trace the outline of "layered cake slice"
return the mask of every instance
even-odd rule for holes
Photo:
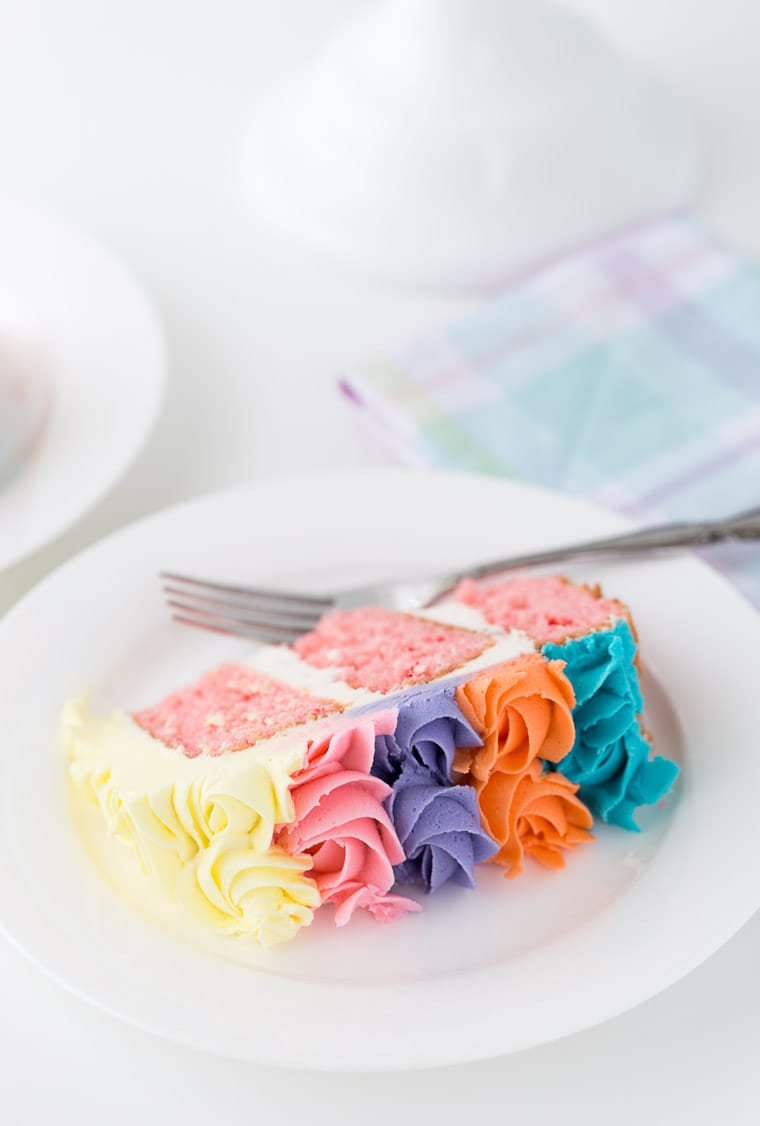
[[[592,812],[630,828],[635,806],[658,800],[675,779],[675,765],[649,756],[649,744],[641,726],[635,635],[626,609],[591,590],[554,580],[508,580],[486,588],[464,583],[446,603],[418,614],[399,614],[372,607],[329,614],[292,647],[261,647],[245,664],[225,664],[155,704],[130,714],[92,717],[81,701],[68,705],[61,724],[77,816],[96,824],[105,844],[95,850],[117,888],[125,892],[121,861],[131,860],[130,893],[150,885],[179,922],[268,945],[292,938],[320,906],[330,905],[338,926],[362,909],[381,920],[420,910],[408,887],[434,892],[446,884],[473,887],[478,863],[495,862],[513,879],[532,861],[562,868],[568,851],[591,840]]]

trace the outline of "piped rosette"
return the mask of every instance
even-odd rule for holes
[[[475,887],[475,865],[490,858],[496,852],[496,845],[482,826],[475,792],[470,786],[455,783],[453,767],[457,746],[475,747],[480,745],[480,738],[465,719],[454,698],[453,687],[415,694],[400,706],[395,731],[377,734],[373,771],[390,786],[387,808],[404,851],[394,870],[399,884],[419,884],[430,893],[450,881],[461,886]]]
[[[550,661],[536,653],[480,674],[456,689],[456,699],[465,717],[482,742],[480,747],[459,747],[454,765],[475,789],[484,828],[499,847],[492,860],[507,867],[506,876],[513,878],[522,872],[522,859],[526,854],[551,867],[564,867],[564,851],[591,840],[592,815],[577,795],[577,787],[555,769],[573,747],[575,732],[572,717],[574,693],[560,661]]]
[[[383,803],[391,796],[391,787],[370,773],[376,739],[394,731],[396,712],[385,712],[361,720],[307,746],[303,767],[292,776],[291,789],[295,818],[280,829],[275,840],[295,856],[310,858],[310,875],[318,889],[322,904],[334,904],[336,926],[347,924],[356,908],[365,908],[378,919],[393,919],[407,911],[420,909],[415,902],[389,893],[395,881],[394,867],[404,860],[404,851]]]

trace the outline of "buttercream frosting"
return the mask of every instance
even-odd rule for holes
[[[482,740],[481,748],[458,747],[454,763],[455,769],[480,781],[487,779],[494,769],[506,773],[522,773],[537,756],[552,763],[560,761],[573,745],[574,729],[571,711],[574,701],[573,689],[563,670],[562,661],[550,661],[538,654],[529,654],[511,662],[480,673],[456,689],[456,701],[466,719]]]
[[[406,857],[394,870],[399,884],[419,884],[432,893],[449,881],[470,888],[475,886],[474,866],[492,857],[499,847],[482,828],[477,796],[473,788],[467,785],[454,785],[440,781],[425,767],[410,759],[405,763],[388,800],[388,809]]]
[[[642,699],[636,662],[636,645],[628,622],[620,619],[612,629],[569,640],[560,645],[548,643],[542,651],[549,657],[563,660],[577,696],[573,711],[575,738],[571,751],[556,764],[564,775],[580,785],[580,797],[603,820],[631,830],[637,830],[634,814],[637,806],[655,804],[672,786],[680,770],[675,763],[659,756],[652,759],[650,745],[640,726]]]
[[[306,875],[311,862],[272,848],[275,826],[292,820],[294,813],[289,776],[303,762],[304,746],[278,739],[276,755],[271,745],[214,758],[204,755],[191,759],[151,738],[123,715],[94,719],[81,701],[67,706],[62,723],[62,737],[75,799],[100,809],[109,833],[136,853],[143,871],[174,902],[211,927],[225,933],[249,936],[266,946],[292,937],[301,926],[308,924],[321,899],[315,883]]]
[[[329,666],[317,668],[301,658],[294,650],[284,645],[265,645],[256,650],[247,658],[246,663],[258,671],[314,696],[329,698],[348,708],[383,700],[382,694],[365,688],[354,688],[341,680],[337,669]]]
[[[470,887],[474,886],[474,866],[494,853],[497,847],[481,827],[476,795],[468,785],[453,785],[453,766],[457,746],[475,748],[481,745],[480,737],[464,717],[455,700],[453,687],[418,693],[400,705],[395,731],[379,734],[376,739],[373,772],[394,787],[386,805],[404,850],[404,861],[395,868],[398,883],[421,884],[428,891],[434,891],[448,881]]]
[[[477,783],[479,805],[487,831],[500,845],[492,860],[506,868],[505,876],[511,879],[521,874],[525,854],[547,866],[560,869],[565,863],[563,851],[591,840],[592,815],[576,795],[577,786],[557,772],[543,772],[543,765],[534,759],[522,773],[505,773],[496,769],[484,780]]]
[[[393,731],[377,734],[372,772],[389,784],[394,786],[408,760],[426,769],[431,779],[449,785],[453,780],[454,761],[457,748],[472,749],[483,746],[478,733],[466,719],[456,701],[454,687],[445,687],[421,692],[409,697],[399,706],[397,723]]]
[[[393,867],[404,860],[404,853],[384,804],[391,791],[387,784],[370,774],[376,736],[389,733],[395,726],[396,712],[386,712],[362,719],[323,739],[308,744],[303,768],[294,774],[291,791],[295,817],[278,834],[278,843],[297,856],[307,858],[322,902],[335,904],[335,925],[344,926],[357,908],[364,908],[383,921],[420,908],[413,901],[389,893],[394,881]]]

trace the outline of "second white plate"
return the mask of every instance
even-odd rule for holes
[[[41,370],[33,374],[49,386],[49,404],[46,422],[35,444],[8,480],[0,481],[0,571],[17,562],[60,534],[100,500],[129,467],[156,419],[163,395],[166,367],[165,347],[159,320],[145,293],[117,259],[87,236],[46,215],[17,203],[1,200],[0,205],[0,337],[6,341],[6,352],[16,349]]]
[[[624,522],[575,499],[506,481],[456,475],[380,471],[266,483],[213,496],[159,514],[114,535],[67,564],[16,606],[0,624],[0,726],[0,923],[15,942],[60,983],[134,1025],[214,1053],[275,1064],[328,1069],[380,1069],[430,1066],[497,1055],[567,1035],[632,1007],[682,977],[724,943],[749,917],[760,901],[760,857],[754,830],[760,771],[755,704],[760,621],[754,611],[703,563],[686,558],[584,571],[634,607],[647,669],[648,720],[660,751],[681,760],[684,772],[671,799],[643,816],[641,835],[601,826],[597,844],[574,852],[560,875],[533,866],[521,880],[506,883],[497,869],[483,870],[475,893],[452,888],[427,901],[423,913],[384,927],[364,918],[335,931],[328,908],[290,946],[261,953],[246,967],[194,950],[150,925],[119,901],[92,868],[72,830],[64,796],[64,770],[55,750],[56,717],[65,698],[90,687],[97,707],[146,703],[211,662],[240,653],[237,642],[186,631],[168,620],[155,575],[162,567],[233,580],[323,585],[463,565],[487,557],[616,530]]]

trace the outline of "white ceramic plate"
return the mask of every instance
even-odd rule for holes
[[[0,570],[7,568],[54,538],[96,504],[126,471],[153,426],[162,398],[166,366],[164,341],[155,311],[141,288],[114,257],[88,237],[47,216],[14,202],[0,201],[0,337],[5,343],[2,354],[17,350],[39,369],[28,374],[50,388],[46,422],[33,447],[10,478],[0,481]]]
[[[384,927],[365,917],[336,932],[327,909],[289,946],[264,953],[252,969],[194,951],[124,907],[89,864],[71,827],[64,797],[63,770],[54,748],[57,712],[66,697],[90,686],[96,707],[144,703],[221,656],[236,656],[239,643],[186,630],[167,620],[155,574],[162,566],[227,579],[316,585],[451,566],[620,528],[623,521],[575,499],[507,481],[456,475],[376,471],[346,476],[322,475],[256,485],[205,498],[151,517],[110,537],[69,562],[15,607],[0,624],[0,857],[0,921],[11,938],[60,983],[134,1025],[214,1053],[271,1063],[329,1069],[374,1069],[436,1065],[510,1052],[572,1033],[634,1006],[689,972],[728,939],[754,911],[760,898],[760,859],[755,828],[760,771],[756,706],[760,619],[708,566],[687,558],[575,572],[598,578],[634,607],[647,667],[648,719],[661,751],[682,761],[684,773],[671,800],[647,815],[640,835],[602,826],[597,844],[575,852],[561,875],[533,867],[521,880],[506,883],[497,869],[484,870],[476,893],[452,888],[427,901],[424,913]]]

